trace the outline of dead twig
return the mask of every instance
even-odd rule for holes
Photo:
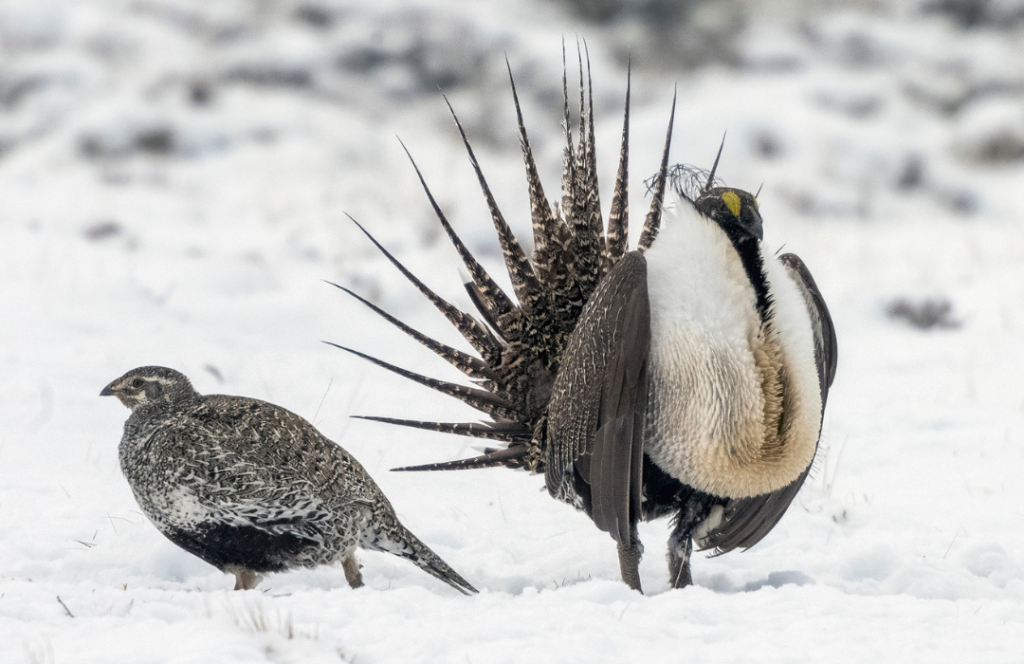
[[[58,596],[56,596],[57,601],[62,606],[64,610],[70,618],[75,618],[74,614],[70,610],[63,600]]]

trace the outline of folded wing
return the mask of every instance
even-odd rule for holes
[[[566,347],[549,406],[546,482],[550,494],[583,507],[600,529],[610,533],[620,544],[630,545],[639,516],[642,484],[643,420],[647,397],[647,358],[650,345],[650,322],[646,261],[639,252],[630,252],[615,264],[587,303]]]

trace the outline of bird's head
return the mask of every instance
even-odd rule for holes
[[[115,396],[127,407],[134,412],[138,412],[168,406],[190,398],[199,396],[186,376],[179,372],[165,367],[147,366],[133,369],[109,384],[101,391],[100,396]]]
[[[738,239],[753,238],[763,241],[763,227],[756,197],[748,192],[738,189],[723,187],[712,187],[704,190],[693,202],[698,211],[715,221],[727,234]]]

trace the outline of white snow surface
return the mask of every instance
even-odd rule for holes
[[[1024,32],[1018,2],[992,2],[979,23],[966,28],[928,2],[699,3],[686,29],[719,45],[716,56],[679,67],[653,45],[677,28],[637,19],[646,2],[623,2],[622,16],[600,23],[554,1],[320,3],[176,0],[3,0],[0,20],[0,662],[98,662],[1024,662],[1024,214]],[[459,112],[505,215],[524,239],[530,222],[504,57],[510,60],[549,197],[556,192],[560,170],[561,36],[574,62],[577,34],[586,38],[593,70],[602,199],[607,211],[619,139],[627,51],[634,55],[631,181],[634,233],[645,210],[643,180],[657,169],[674,84],[680,93],[671,160],[708,166],[726,129],[720,176],[735,187],[758,189],[768,244],[799,254],[810,267],[831,309],[839,340],[839,370],[829,400],[814,474],[780,524],[751,551],[694,559],[694,587],[669,591],[664,555],[669,520],[641,524],[643,596],[620,583],[614,542],[581,514],[547,496],[541,478],[503,469],[443,474],[389,473],[391,467],[469,456],[475,441],[349,419],[353,413],[446,420],[477,417],[469,409],[319,342],[332,340],[441,378],[459,379],[452,369],[324,280],[351,287],[423,330],[458,345],[457,335],[344,216],[349,212],[439,293],[468,308],[456,262],[395,135],[406,143],[456,228],[495,273],[502,270],[487,210],[437,87]],[[359,458],[390,498],[404,523],[482,592],[467,598],[392,555],[361,553],[366,587],[350,590],[339,567],[271,575],[255,591],[231,592],[232,579],[172,545],[142,516],[118,467],[117,445],[127,410],[98,391],[126,369],[156,363],[185,371],[200,391],[260,397],[298,412]],[[946,325],[922,330],[885,314],[891,302],[944,298],[953,306]]]

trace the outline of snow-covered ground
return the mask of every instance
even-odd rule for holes
[[[0,21],[0,662],[120,662],[1023,662],[1024,648],[1024,196],[1024,3],[986,2],[704,2],[682,17],[656,2],[561,3],[549,1],[315,3],[181,0],[2,0]],[[467,306],[455,263],[395,135],[403,138],[459,231],[497,272],[499,258],[486,210],[437,87],[441,87],[463,119],[506,215],[525,238],[529,216],[504,68],[507,53],[550,195],[560,172],[561,36],[574,58],[576,34],[586,38],[593,66],[603,187],[614,177],[627,52],[633,56],[632,180],[634,220],[642,213],[642,180],[656,170],[674,84],[680,93],[672,160],[708,166],[727,129],[721,176],[760,195],[768,242],[803,256],[828,300],[839,335],[840,359],[815,474],[779,526],[751,551],[694,561],[694,587],[668,592],[664,555],[668,522],[642,523],[644,596],[620,583],[614,543],[583,515],[547,497],[540,478],[501,469],[450,474],[391,474],[389,468],[469,454],[470,441],[349,419],[350,413],[452,419],[472,414],[456,404],[320,343],[334,340],[443,378],[454,371],[322,280],[351,286],[424,330],[457,344],[447,324],[373,249],[343,214],[351,213],[439,292]],[[117,465],[117,445],[127,410],[97,392],[126,369],[160,363],[186,372],[200,390],[265,398],[301,414],[360,459],[391,499],[405,523],[482,592],[466,598],[393,556],[362,553],[366,588],[350,590],[339,567],[270,576],[255,592],[230,592],[231,579],[168,543],[139,512]],[[939,323],[923,330],[909,319],[930,299]]]

